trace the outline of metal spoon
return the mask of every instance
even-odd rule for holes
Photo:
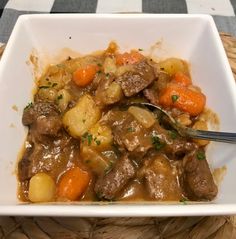
[[[228,143],[236,143],[236,133],[222,132],[211,131],[197,130],[190,128],[184,126],[179,123],[168,113],[160,107],[150,103],[142,102],[139,102],[135,103],[130,103],[127,105],[140,106],[145,106],[149,108],[156,109],[160,111],[166,115],[168,117],[170,125],[182,136],[185,137],[208,140],[213,141]]]

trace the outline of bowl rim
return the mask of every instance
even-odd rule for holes
[[[92,216],[99,217],[136,216],[134,217],[149,216],[185,216],[230,215],[236,214],[236,204],[214,204],[214,202],[210,202],[198,204],[190,204],[184,205],[180,203],[171,204],[157,203],[144,203],[140,202],[136,203],[121,203],[117,204],[111,203],[83,203],[75,205],[61,204],[24,204],[20,203],[13,205],[0,204],[0,215],[20,215],[29,216],[33,215],[42,216],[77,216],[90,217]],[[227,83],[231,84],[232,91],[235,91],[234,86],[234,80],[229,63],[228,63],[226,54],[212,16],[205,14],[163,14],[123,13],[116,13],[114,14],[109,13],[105,14],[29,14],[21,15],[18,19],[13,30],[0,63],[0,75],[3,68],[5,59],[8,57],[8,53],[14,43],[18,31],[21,24],[31,19],[61,19],[65,18],[70,19],[98,18],[117,19],[121,18],[129,20],[130,19],[177,19],[196,19],[201,18],[210,23],[216,42],[219,47],[218,50],[223,58],[225,65],[227,74],[226,77],[233,79]]]

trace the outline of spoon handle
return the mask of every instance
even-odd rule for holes
[[[236,133],[222,132],[211,131],[195,130],[188,129],[187,132],[188,136],[193,137],[191,138],[202,139],[213,141],[228,143],[236,143]]]

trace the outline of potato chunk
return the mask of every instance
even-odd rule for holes
[[[144,126],[145,128],[149,128],[154,125],[155,121],[156,121],[154,115],[149,111],[145,109],[138,107],[134,106],[130,106],[132,107],[129,107],[128,112],[134,116],[138,122]]]
[[[159,65],[160,69],[166,72],[170,75],[174,75],[177,72],[181,72],[188,73],[188,67],[186,63],[182,60],[177,58],[169,58],[159,63]]]
[[[104,67],[104,72],[105,74],[110,73],[115,73],[117,69],[115,59],[110,57],[107,57],[104,62],[103,69]]]
[[[29,200],[32,202],[49,202],[54,200],[56,188],[54,180],[48,175],[45,173],[37,173],[37,174],[33,176],[30,180],[29,187]]]
[[[63,118],[63,122],[64,126],[67,130],[71,136],[76,137],[74,138],[80,137],[85,133],[99,120],[101,116],[101,112],[99,108],[96,105],[92,97],[88,94],[86,94],[81,97],[75,107],[66,112]]]
[[[110,86],[105,90],[105,96],[104,94],[105,100],[104,98],[104,103],[108,104],[112,104],[117,102],[123,97],[123,93],[121,87],[118,83],[114,82],[112,82]]]
[[[98,122],[89,130],[91,131],[89,131],[93,138],[91,145],[100,149],[103,149],[108,147],[111,145],[113,138],[111,129],[108,126],[104,125],[100,125],[102,124]]]
[[[71,99],[72,98],[70,94],[66,89],[61,89],[63,90],[58,91],[57,96],[57,102],[59,107],[62,112],[65,111]]]

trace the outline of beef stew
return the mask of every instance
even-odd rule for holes
[[[207,129],[207,123],[202,116],[205,108],[206,98],[199,88],[193,85],[187,62],[181,59],[169,58],[163,61],[156,62],[148,56],[144,56],[140,50],[134,50],[120,54],[115,43],[111,43],[107,49],[100,53],[77,58],[69,58],[59,64],[50,66],[38,81],[34,101],[25,107],[22,118],[22,124],[29,128],[22,156],[18,164],[19,196],[20,200],[34,202],[68,201],[170,201],[193,200],[198,201],[213,200],[217,194],[217,187],[213,179],[205,154],[206,147],[209,142],[204,140],[194,140],[180,136],[168,123],[160,112],[152,111],[144,107],[130,106],[130,102],[150,102],[164,108],[179,122],[189,127]]]

